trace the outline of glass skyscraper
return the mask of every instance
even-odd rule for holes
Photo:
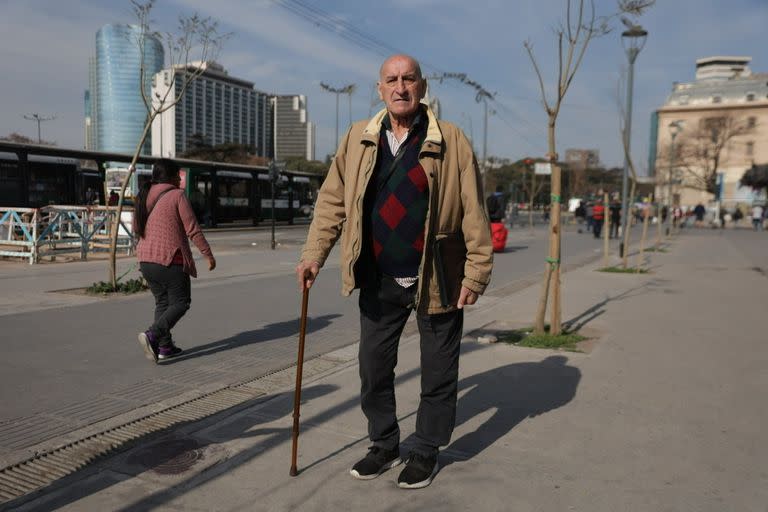
[[[90,92],[90,112],[95,138],[95,149],[101,151],[127,153],[133,153],[143,131],[147,115],[147,111],[142,100],[139,87],[141,58],[138,40],[141,35],[141,29],[138,25],[109,24],[102,27],[96,34],[96,51],[95,66],[91,68]],[[144,89],[150,99],[152,77],[164,67],[164,52],[162,42],[154,36],[145,36],[144,53],[145,78]],[[151,136],[149,133],[141,152],[149,155],[151,147]]]

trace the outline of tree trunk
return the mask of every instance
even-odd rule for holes
[[[560,245],[561,239],[560,235],[561,229],[561,200],[560,196],[562,187],[561,170],[557,165],[553,163],[552,168],[552,192],[550,216],[550,262],[553,268],[552,273],[552,300],[550,328],[550,334],[556,336],[561,334],[561,323],[562,321],[561,304],[560,260],[561,254],[561,249]]]
[[[148,119],[136,149],[130,165],[128,174],[121,187],[118,201],[117,210],[111,234],[109,260],[109,279],[113,290],[117,290],[116,261],[117,242],[125,192],[132,176],[142,147],[146,139],[156,114],[151,114]]]
[[[552,289],[552,300],[550,334],[559,335],[561,331],[560,276],[560,219],[561,169],[556,165],[557,157],[555,150],[555,116],[550,115],[548,126],[548,158],[552,166],[552,174],[550,223],[549,252],[534,327],[534,333],[539,334],[544,333],[546,311],[550,288]]]
[[[636,183],[633,178],[630,190],[630,199],[627,203],[627,207],[629,211],[627,213],[627,228],[623,234],[622,232],[623,240],[623,247],[624,249],[622,257],[622,265],[624,269],[628,268],[629,240],[629,236],[631,224],[632,217],[631,216],[631,201],[635,196],[636,187]]]

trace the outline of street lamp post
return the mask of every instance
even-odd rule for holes
[[[40,116],[37,112],[29,115],[24,115],[23,117],[28,120],[32,120],[37,122],[38,144],[41,144],[42,141],[41,136],[41,122],[49,121],[56,119],[56,116]]]
[[[339,143],[339,94],[349,94],[350,110],[350,123],[351,121],[351,95],[357,86],[354,84],[350,84],[337,88],[331,86],[321,81],[320,85],[322,89],[335,94],[336,96],[336,119],[334,149],[335,150]]]
[[[672,209],[673,205],[672,196],[672,183],[674,175],[675,157],[676,157],[675,150],[675,139],[682,129],[681,123],[678,121],[673,121],[668,125],[671,138],[670,148],[669,167],[667,189],[667,205],[668,211],[667,215],[668,221],[672,219]],[[669,225],[667,225],[666,234],[669,235]]]
[[[269,165],[269,173],[271,188],[271,249],[275,250],[276,246],[275,229],[276,216],[275,193],[275,187],[280,176],[281,166],[273,160]]]
[[[632,113],[632,106],[634,71],[634,63],[639,53],[645,44],[647,33],[641,26],[633,24],[624,18],[621,19],[629,29],[622,33],[622,44],[627,54],[629,64],[627,84],[626,111],[626,116],[624,130],[624,146],[625,156],[622,180],[622,233],[625,233],[628,226],[628,210],[629,206],[628,189],[628,182]],[[624,248],[623,237],[620,247],[620,254],[623,256],[625,248]]]
[[[488,117],[489,113],[488,104],[488,100],[493,98],[494,95],[484,89],[480,89],[476,95],[476,102],[483,102],[484,106],[483,144],[483,149],[481,169],[483,174],[484,174],[487,168],[487,139]],[[491,110],[490,114],[494,114],[494,110]]]

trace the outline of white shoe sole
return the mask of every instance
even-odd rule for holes
[[[398,487],[402,489],[419,489],[424,488],[430,485],[439,470],[439,462],[436,462],[432,472],[428,478],[420,482],[410,484],[402,482],[398,482]]]
[[[386,471],[399,465],[403,461],[399,457],[386,464],[380,469],[378,473],[373,474],[369,475],[362,475],[358,473],[355,469],[350,469],[350,475],[359,480],[371,480],[376,478]]]
[[[140,333],[138,336],[138,340],[144,351],[147,358],[156,364],[158,360],[157,356],[152,349],[151,344],[148,338],[145,333]]]

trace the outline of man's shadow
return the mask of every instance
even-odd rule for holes
[[[293,320],[268,324],[256,330],[242,332],[231,337],[206,344],[188,348],[179,356],[163,363],[163,366],[200,357],[210,356],[219,352],[230,350],[257,343],[262,343],[297,336],[299,332],[299,321]],[[332,321],[341,316],[340,314],[329,314],[307,319],[307,335],[321,330],[331,325]]]
[[[561,355],[552,355],[539,362],[511,364],[467,377],[459,382],[459,392],[461,397],[458,402],[456,427],[460,426],[489,411],[493,411],[493,415],[475,430],[464,435],[450,443],[447,449],[445,464],[474,457],[496,442],[524,420],[549,412],[565,405],[573,399],[581,377],[581,371],[577,368],[566,364],[568,359]]]

